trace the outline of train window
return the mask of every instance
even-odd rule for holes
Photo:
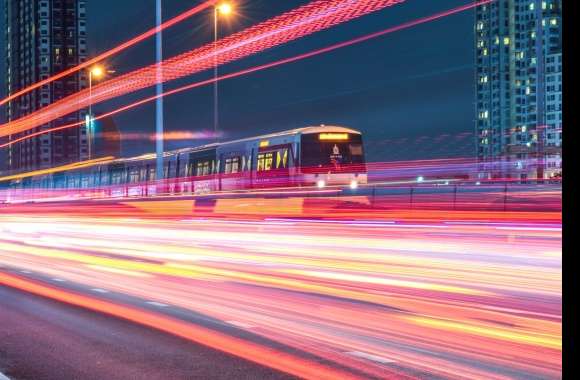
[[[232,157],[234,158],[229,158],[225,160],[225,165],[224,172],[225,174],[229,174],[238,173],[240,170],[240,157]]]
[[[266,153],[262,153],[258,154],[257,165],[257,170],[258,172],[263,171],[268,171],[272,169],[273,157],[273,152],[268,152]]]
[[[77,177],[76,179],[74,175],[72,173],[67,176],[67,180],[66,187],[70,189],[73,189],[78,187]]]
[[[196,175],[199,176],[205,176],[210,174],[210,161],[199,161],[197,164],[197,168]]]
[[[276,168],[285,168],[287,167],[288,159],[288,149],[284,149],[277,152]]]
[[[185,160],[181,159],[179,162],[178,177],[182,178],[187,176],[188,170],[188,164],[183,161]]]
[[[124,181],[123,176],[124,172],[123,170],[115,169],[117,170],[113,170],[111,181],[111,184],[114,185],[122,184]]]
[[[165,179],[166,178],[170,178],[169,173],[171,173],[172,167],[172,162],[170,161],[169,160],[165,166],[164,164],[163,174]]]
[[[138,183],[139,181],[139,168],[131,168],[130,171],[129,178],[129,182],[132,183]]]
[[[351,156],[362,156],[363,154],[362,144],[350,144],[349,149],[350,147],[350,152]]]
[[[361,136],[357,135],[350,135],[349,141],[335,140],[318,140],[315,135],[302,135],[301,156],[301,167],[320,167],[328,165],[339,167],[343,165],[358,164],[364,163],[364,151]]]
[[[140,181],[142,182],[147,181],[147,175],[148,167],[150,166],[146,165],[148,166],[142,166],[140,170]]]

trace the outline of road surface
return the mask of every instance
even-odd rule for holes
[[[56,321],[75,319],[65,338],[71,340],[98,321],[96,331],[120,331],[121,338],[113,337],[104,343],[119,341],[120,347],[145,347],[134,363],[137,372],[150,365],[142,362],[154,345],[163,354],[175,349],[177,358],[207,354],[225,366],[215,375],[228,377],[245,364],[258,379],[280,373],[310,378],[554,379],[561,378],[561,227],[560,223],[459,220],[454,219],[425,223],[400,220],[359,220],[353,221],[269,219],[262,220],[98,218],[75,216],[39,216],[34,218],[3,214],[0,218],[0,283],[88,309],[72,313],[53,310]],[[22,324],[45,324],[32,314],[46,302],[9,291],[10,324],[15,324],[19,314],[28,314]],[[92,365],[100,359],[104,348],[91,340],[78,340],[82,348],[67,368],[78,370],[80,357],[95,348]],[[199,368],[175,367],[177,379],[180,374],[210,371],[211,367],[201,363]],[[97,310],[147,327],[140,328],[94,314]],[[41,366],[46,357],[40,348],[30,351],[30,361]],[[203,351],[198,344],[242,358],[238,365],[229,354],[224,362],[215,351]],[[190,341],[194,347],[170,340],[169,333]],[[31,347],[22,346],[14,355],[24,355]],[[30,307],[16,305],[22,296]]]
[[[188,341],[135,324],[4,287],[0,287],[0,371],[13,379],[187,379],[195,378],[236,379],[291,379],[292,377],[201,345],[195,345]]]

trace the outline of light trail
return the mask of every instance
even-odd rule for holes
[[[100,158],[68,164],[52,168],[35,170],[35,171],[11,175],[0,177],[0,181],[9,181],[13,180],[26,178],[34,176],[38,176],[55,173],[64,172],[71,170],[80,169],[108,162],[114,159],[113,155]]]
[[[183,86],[160,94],[143,99],[119,108],[96,117],[95,121],[118,114],[132,109],[156,100],[161,97],[169,96],[224,80],[231,79],[268,69],[310,58],[326,53],[360,43],[392,33],[437,20],[492,2],[497,0],[485,0],[479,2],[467,4],[456,8],[437,13],[433,15],[412,21],[347,41],[336,44],[320,49],[266,64],[257,66],[236,72]],[[0,144],[0,148],[4,148],[14,144],[40,135],[80,126],[85,122],[77,122],[37,132],[15,139],[3,144]]]
[[[204,71],[214,67],[216,63],[221,65],[241,59],[279,45],[284,44],[402,2],[405,0],[318,0],[220,40],[217,44],[210,44],[166,60],[162,63],[163,69],[162,81],[166,82]],[[89,97],[89,90],[84,90],[54,103],[38,111],[14,121],[0,125],[0,137],[11,135],[34,128],[86,107],[91,103],[95,104],[154,85],[160,80],[156,74],[159,65],[151,65],[146,67],[94,86]]]
[[[155,35],[155,34],[181,22],[216,4],[218,0],[209,0],[165,22],[158,28],[154,28],[119,45],[114,48],[99,55],[76,66],[59,73],[16,92],[3,99],[0,100],[0,106],[1,106],[31,91],[54,81],[65,77],[81,70],[87,68],[108,58]]]
[[[152,313],[125,306],[112,303],[46,286],[17,277],[0,273],[0,284],[28,292],[40,296],[98,312],[107,314],[147,326],[201,344],[208,346],[253,362],[307,379],[356,379],[356,377],[344,372],[310,361],[300,359],[276,350],[242,341],[236,338],[167,317],[160,316]],[[277,360],[271,360],[273,356]]]
[[[334,217],[354,217],[371,209],[378,219],[391,215],[395,210],[411,208],[421,213],[423,218],[439,218],[442,213],[469,213],[476,210],[489,212],[488,218],[499,219],[506,215],[513,218],[519,213],[520,219],[540,217],[547,219],[561,219],[562,206],[561,181],[552,181],[542,184],[523,184],[517,179],[483,180],[477,179],[479,163],[473,158],[422,160],[366,163],[364,169],[369,183],[361,183],[354,189],[346,185],[328,185],[323,190],[314,186],[296,187],[286,175],[273,179],[266,186],[255,188],[252,184],[252,174],[246,173],[232,175],[222,174],[207,176],[186,176],[155,181],[142,180],[116,184],[109,181],[100,182],[98,173],[108,173],[107,166],[114,162],[112,156],[53,168],[0,177],[0,204],[33,204],[32,211],[43,203],[77,201],[117,202],[142,200],[143,207],[157,208],[156,203],[147,201],[163,199],[188,213],[198,201],[203,205],[203,198],[210,197],[213,201],[213,206],[205,205],[206,211],[212,213],[229,213],[233,210],[240,215],[264,216],[264,212],[280,212],[280,216],[298,216],[308,208],[309,215],[323,218],[330,214]],[[54,179],[50,184],[42,182],[42,175],[76,170],[82,169],[93,174],[82,183],[77,177],[75,184]],[[136,162],[153,159],[154,153],[121,160],[132,166]],[[236,186],[219,186],[219,182],[236,178]],[[246,197],[244,208],[236,208],[239,197]],[[259,207],[259,202],[266,202],[270,208]],[[316,169],[324,172],[324,168],[301,168],[307,171]],[[181,204],[175,198],[180,198],[185,202]],[[20,212],[31,212],[24,207]]]
[[[547,228],[540,217],[489,222],[487,212],[471,212],[472,222],[445,223],[449,215],[441,213],[438,220],[418,224],[407,219],[383,219],[373,222],[375,211],[359,211],[357,220],[308,220],[309,212],[305,210],[301,220],[262,220],[202,219],[189,207],[187,221],[163,216],[153,219],[124,212],[122,217],[99,215],[98,204],[75,215],[63,215],[63,206],[53,212],[39,208],[32,219],[8,207],[0,217],[0,283],[141,323],[300,376],[315,378],[342,378],[350,373],[366,378],[446,378],[494,379],[527,378],[557,379],[561,377],[562,306],[561,223]],[[252,338],[240,339],[164,315],[175,307],[279,344],[286,349],[259,346]],[[153,315],[132,304],[121,304],[124,295],[143,300],[142,304],[161,305]],[[49,286],[15,279],[11,273],[26,271],[29,278],[40,276],[54,282]],[[315,355],[327,365],[310,367],[303,355]],[[85,291],[67,292],[67,284],[76,284]],[[346,370],[344,374],[327,372],[333,366]],[[113,294],[116,304],[101,298]]]

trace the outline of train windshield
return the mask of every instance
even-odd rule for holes
[[[363,146],[361,135],[348,133],[320,133],[318,134],[308,134],[302,136],[301,165],[304,168],[318,168],[322,167],[334,169],[350,168],[354,165],[361,165],[365,163]]]

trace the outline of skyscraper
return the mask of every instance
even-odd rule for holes
[[[475,25],[476,63],[476,112],[477,156],[480,163],[480,176],[488,178],[510,177],[519,179],[549,178],[561,172],[562,114],[562,0],[498,0],[491,3],[477,7]]]
[[[78,64],[86,59],[86,0],[5,0],[6,85],[8,94],[12,94],[19,90]],[[82,127],[42,135],[13,144],[10,148],[8,160],[10,169],[20,171],[49,167],[60,164],[78,161],[88,157],[86,129]],[[6,109],[8,121],[15,120],[46,106],[52,102],[78,91],[87,86],[87,73],[79,72],[36,89],[10,102]],[[74,113],[22,134],[9,136],[13,140],[28,134],[77,121],[84,120],[85,111]]]

